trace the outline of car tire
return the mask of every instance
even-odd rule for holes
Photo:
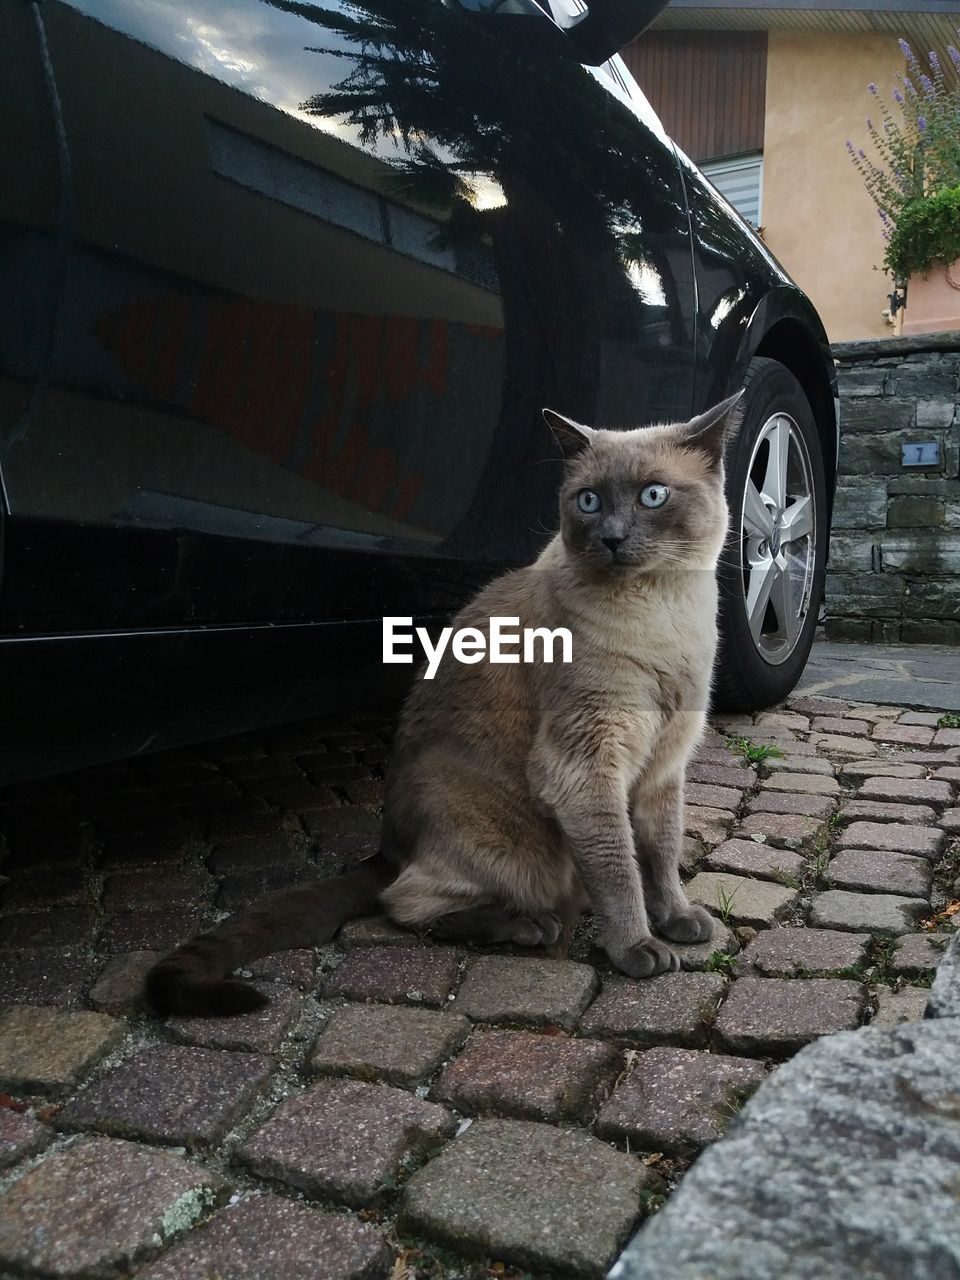
[[[730,528],[718,573],[720,593],[720,650],[715,674],[713,703],[715,710],[746,711],[767,707],[785,698],[799,681],[813,642],[823,593],[828,535],[825,473],[819,435],[811,407],[800,383],[786,367],[772,359],[757,357],[750,362],[744,382],[745,393],[736,410],[726,461]]]

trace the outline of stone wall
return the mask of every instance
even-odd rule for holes
[[[826,585],[825,622],[827,639],[941,643],[960,642],[960,332],[907,338],[837,344],[833,348],[840,388],[842,425],[838,481]],[[939,441],[940,459],[936,466],[908,467],[902,464],[901,445]]]

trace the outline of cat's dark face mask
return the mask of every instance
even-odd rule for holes
[[[548,410],[543,413],[565,455],[566,473],[560,496],[561,531],[565,548],[574,561],[601,572],[617,575],[684,569],[713,569],[726,533],[727,512],[723,489],[723,454],[730,412],[739,399],[739,394],[690,422],[622,431],[592,430]]]

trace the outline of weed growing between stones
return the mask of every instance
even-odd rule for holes
[[[704,971],[709,972],[715,972],[723,974],[729,974],[733,972],[735,964],[735,957],[726,952],[717,950],[711,953],[704,965]]]
[[[947,712],[940,716],[937,722],[938,727],[943,728],[951,728],[953,729],[960,728],[960,714],[951,712]]]
[[[782,758],[784,753],[780,748],[774,745],[758,745],[745,737],[727,737],[726,744],[731,751],[738,753],[750,764],[755,764],[771,758]]]

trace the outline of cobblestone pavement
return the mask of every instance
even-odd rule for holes
[[[643,1216],[653,1212],[771,1068],[817,1036],[870,1021],[889,1024],[919,1017],[960,894],[960,730],[933,713],[799,695],[779,711],[718,720],[689,772],[685,868],[690,896],[717,915],[714,941],[681,949],[684,971],[641,982],[615,975],[586,930],[552,953],[485,952],[429,944],[375,919],[348,924],[337,945],[267,957],[248,972],[273,998],[265,1010],[237,1019],[151,1021],[136,1004],[140,976],[158,953],[271,888],[335,871],[375,850],[392,713],[368,714],[117,764],[0,793],[4,841],[0,881],[0,1275],[194,1280],[199,1277],[350,1280],[602,1275]]]

